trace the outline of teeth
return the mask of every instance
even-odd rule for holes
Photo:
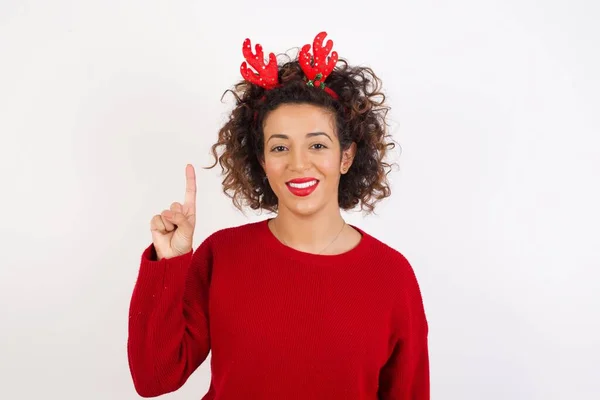
[[[315,180],[312,181],[303,183],[289,183],[290,186],[294,188],[307,188],[312,186],[316,184],[318,182]]]

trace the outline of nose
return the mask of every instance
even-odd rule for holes
[[[296,148],[295,150],[290,153],[290,164],[289,162],[290,168],[294,171],[303,171],[309,168],[310,164],[310,160],[308,152],[307,152],[300,148]]]

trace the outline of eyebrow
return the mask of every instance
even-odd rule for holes
[[[307,139],[308,138],[318,136],[325,136],[330,139],[329,140],[333,142],[332,138],[326,133],[324,132],[311,132],[306,134]],[[275,134],[271,135],[267,141],[267,142],[272,139],[274,138],[289,139],[289,136],[288,136],[284,134]]]

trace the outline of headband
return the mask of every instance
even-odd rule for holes
[[[324,82],[333,70],[338,60],[338,55],[336,51],[330,52],[333,46],[332,40],[328,40],[325,46],[322,45],[327,32],[321,32],[314,37],[313,46],[313,50],[312,65],[311,63],[310,44],[303,45],[298,57],[300,66],[306,77],[306,85],[324,90],[335,99],[338,99],[338,95],[330,88]],[[269,55],[269,61],[265,64],[263,49],[260,44],[255,44],[255,54],[252,51],[250,39],[244,39],[242,50],[245,60],[241,65],[240,71],[244,79],[249,82],[269,90],[273,89],[281,85],[278,79],[278,67],[275,54],[271,52]],[[257,71],[255,72],[248,68],[247,63]]]

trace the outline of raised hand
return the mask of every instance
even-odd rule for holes
[[[196,218],[196,193],[197,189],[195,171],[192,165],[188,164],[185,171],[186,175],[186,187],[184,203],[175,202],[171,204],[170,210],[165,210],[160,214],[155,215],[151,221],[152,240],[159,260],[163,258],[170,258],[185,254],[193,249],[193,236],[195,228]]]

